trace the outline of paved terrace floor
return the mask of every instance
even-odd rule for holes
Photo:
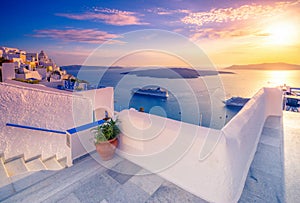
[[[78,161],[71,167],[58,172],[40,172],[41,174],[49,173],[48,177],[38,182],[32,186],[23,190],[3,202],[6,202],[85,202],[100,202],[104,203],[109,202],[188,202],[206,202],[198,197],[182,189],[168,181],[154,174],[143,175],[146,171],[140,167],[118,156],[106,163],[106,167],[99,164],[95,159],[99,159],[95,153]],[[300,202],[300,152],[300,114],[288,112],[284,112],[283,120],[279,117],[271,117],[266,120],[262,134],[254,159],[251,165],[242,195],[239,202]],[[15,187],[21,187],[28,181],[32,181],[33,176],[15,183]],[[115,171],[122,171],[124,174]]]

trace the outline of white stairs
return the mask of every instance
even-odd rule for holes
[[[36,156],[25,160],[24,155],[20,155],[7,159],[5,159],[3,154],[0,154],[0,202],[20,191],[25,189],[38,182],[48,177],[57,171],[63,169],[67,167],[66,162],[66,158],[57,159],[56,155],[43,160],[41,155]],[[31,178],[25,178],[29,176]]]

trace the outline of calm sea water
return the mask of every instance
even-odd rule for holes
[[[246,70],[234,70],[235,74],[221,74],[217,76],[209,76],[187,79],[176,79],[145,77],[140,77],[135,75],[123,74],[119,74],[128,70],[124,69],[113,69],[109,71],[97,68],[87,68],[80,71],[73,69],[67,69],[68,72],[88,81],[96,87],[107,86],[113,86],[115,91],[115,110],[119,111],[124,109],[133,108],[138,109],[142,107],[149,113],[207,127],[218,129],[222,128],[241,108],[231,108],[225,107],[222,101],[233,96],[252,97],[258,90],[264,86],[284,85],[283,84],[295,87],[300,87],[300,71],[268,71]],[[134,95],[130,92],[135,87],[141,88],[150,85],[156,85],[168,89],[170,95],[168,99],[155,98],[150,96]]]

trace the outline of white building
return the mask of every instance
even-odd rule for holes
[[[6,59],[11,60],[18,61],[18,59],[21,59],[25,64],[26,60],[26,51],[20,50],[16,48],[0,47],[0,49],[2,52],[2,57],[4,57]]]
[[[10,53],[19,52],[19,49],[15,48],[3,47],[4,46],[0,47],[0,51],[1,49],[5,55],[5,53]]]
[[[45,62],[45,63],[49,62],[49,59],[46,53],[42,50],[41,51],[38,55],[38,58],[39,62]]]
[[[38,59],[39,65],[47,67],[51,66],[53,69],[54,71],[56,68],[56,64],[48,57],[46,53],[42,50],[38,55]]]
[[[26,60],[30,62],[37,62],[38,60],[38,58],[39,54],[37,53],[26,53]]]
[[[13,63],[3,63],[2,66],[2,78],[1,78],[4,83],[6,80],[10,80],[14,78],[15,78],[15,64]]]

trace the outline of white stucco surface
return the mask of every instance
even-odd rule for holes
[[[12,127],[4,127],[0,135],[2,140],[0,146],[1,151],[5,154],[5,160],[22,154],[24,154],[25,161],[30,158],[34,157],[38,155],[42,155],[42,159],[46,159],[54,155],[56,155],[58,159],[69,156],[70,150],[66,144],[66,135],[39,131],[18,128]]]
[[[24,153],[26,159],[40,154],[45,158],[56,154],[59,158],[66,156],[70,156],[70,151],[66,144],[66,135],[48,132],[29,130],[6,126],[7,123],[15,124],[39,128],[43,128],[51,130],[63,131],[64,132],[68,129],[93,122],[93,113],[95,105],[102,106],[113,111],[113,89],[109,88],[94,90],[89,93],[76,93],[64,91],[46,87],[42,85],[35,85],[17,82],[18,81],[9,81],[9,83],[0,83],[0,152],[4,153],[6,159]],[[93,95],[93,98],[88,97],[89,94]],[[95,98],[96,102],[91,100]],[[74,136],[78,136],[76,133]]]
[[[15,78],[15,64],[13,63],[3,63],[2,66],[2,81],[4,81],[8,79],[12,79]]]
[[[76,94],[81,95],[87,98],[91,101],[95,111],[99,110],[103,110],[100,114],[102,115],[94,115],[96,116],[96,120],[99,120],[105,117],[104,110],[108,111],[107,112],[111,118],[114,114],[114,91],[113,87],[108,87],[106,88],[94,89],[94,90],[79,92]]]
[[[52,92],[50,88],[39,89],[32,87],[21,86],[13,84],[0,83],[0,114],[2,115],[0,119],[0,129],[6,125],[6,123],[10,123],[50,129],[63,131],[75,127],[73,117],[73,113],[81,114],[80,118],[76,118],[77,123],[80,125],[88,123],[92,121],[92,106],[89,99],[71,94],[67,94]]]
[[[261,133],[266,118],[271,115],[282,116],[281,106],[282,96],[281,90],[274,88],[263,88],[254,96],[236,116],[221,130],[215,130],[189,124],[139,112],[132,110],[123,110],[119,115],[122,130],[121,143],[118,153],[128,159],[152,172],[156,173],[186,190],[210,202],[237,202],[241,196],[250,165],[253,159]]]

